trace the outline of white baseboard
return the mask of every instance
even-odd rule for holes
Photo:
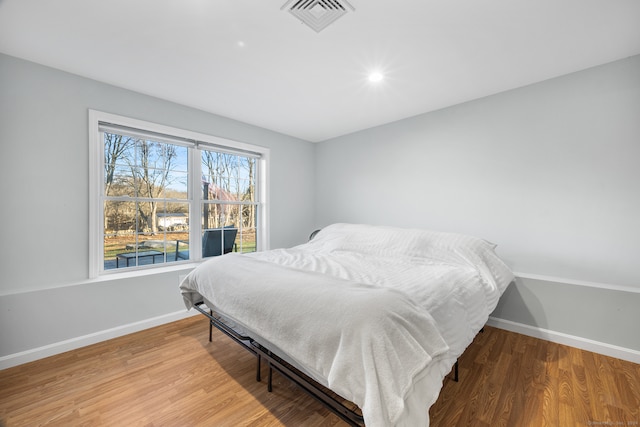
[[[109,329],[13,354],[0,357],[0,370],[5,369],[107,340],[200,314],[196,310],[188,311],[180,311]],[[487,323],[490,326],[557,343],[570,346],[640,364],[640,351],[635,350],[600,342],[576,336],[498,318],[490,317]]]
[[[72,350],[125,335],[186,318],[200,313],[195,310],[187,311],[182,309],[181,311],[168,314],[97,332],[44,346],[0,357],[0,370],[1,370]]]
[[[510,331],[552,342],[569,346],[620,359],[640,364],[640,351],[635,350],[613,345],[563,333],[549,330],[520,323],[493,317],[490,317],[487,323],[490,326]]]

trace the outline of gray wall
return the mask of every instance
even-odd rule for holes
[[[640,322],[640,310],[632,310],[629,301],[640,307],[640,98],[640,55],[627,59],[327,141],[317,145],[317,224],[321,226],[334,222],[358,222],[416,227],[473,234],[498,243],[498,252],[516,272],[523,273],[517,288],[508,292],[493,316],[639,350],[640,334],[633,330]],[[574,283],[607,284],[595,293]],[[531,281],[531,275],[551,278]],[[531,315],[515,308],[529,307]],[[619,328],[614,334],[608,333],[611,327]],[[555,297],[555,304],[546,304]]]
[[[0,357],[178,311],[184,309],[178,290],[178,276],[186,271],[174,271],[133,278],[103,281],[88,281],[88,109],[94,109],[263,146],[270,148],[270,235],[272,248],[291,246],[305,241],[314,224],[315,200],[313,194],[315,182],[313,144],[277,133],[7,56],[0,54],[0,198],[2,202],[0,217],[2,243],[0,250]]]
[[[35,349],[162,316],[184,309],[176,287],[181,270],[116,280],[90,281],[88,277],[88,151],[87,108],[95,109],[269,147],[271,151],[271,247],[286,247],[303,242],[313,227],[340,221],[372,223],[455,231],[478,235],[498,243],[498,251],[517,272],[540,276],[544,279],[520,278],[506,292],[493,317],[639,350],[640,336],[633,330],[640,320],[640,270],[633,265],[640,257],[640,167],[640,56],[320,143],[316,145],[252,126],[17,59],[0,54],[0,183],[2,244],[0,248],[0,362],[3,356]],[[611,285],[602,287],[577,286],[571,283],[585,281]]]
[[[491,323],[496,326],[554,341],[560,341],[568,344],[640,363],[640,334],[637,329],[640,324],[640,293],[592,286],[578,286],[565,283],[545,280],[516,278],[515,282],[507,288],[492,316]],[[582,338],[611,346],[616,346],[635,351],[624,354],[614,348],[604,348],[600,345],[592,346],[554,338],[558,333],[570,335],[573,339]],[[524,330],[520,327],[514,327],[503,320],[542,329],[542,332]]]

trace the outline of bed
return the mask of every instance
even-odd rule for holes
[[[265,356],[271,365],[284,366],[357,405],[367,426],[427,426],[429,422],[428,410],[437,398],[444,379],[465,349],[484,325],[506,287],[515,277],[496,253],[494,244],[476,237],[444,232],[355,224],[334,224],[323,228],[310,242],[288,249],[279,249],[249,254],[229,254],[211,259],[199,265],[179,285],[187,308],[206,306],[211,310],[209,317],[226,327],[259,356]],[[342,417],[353,425],[358,421]]]

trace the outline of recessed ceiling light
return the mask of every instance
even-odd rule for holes
[[[368,79],[370,82],[375,83],[382,81],[384,77],[380,72],[373,72],[369,74]]]

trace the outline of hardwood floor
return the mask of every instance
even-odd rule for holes
[[[266,391],[266,384],[255,382],[255,358],[227,337],[214,330],[213,343],[208,343],[207,319],[197,316],[177,322],[5,370],[0,372],[0,426],[269,426],[341,426],[346,425],[318,403],[275,373],[273,394]],[[460,383],[446,379],[439,398],[430,411],[432,427],[451,426],[640,426],[640,365],[619,360],[493,328],[487,327],[460,358]]]

